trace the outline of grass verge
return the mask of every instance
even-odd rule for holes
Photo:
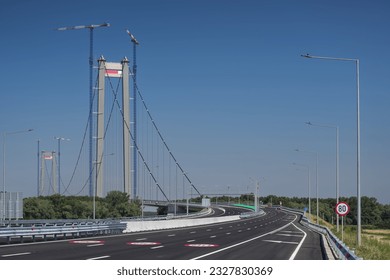
[[[357,246],[357,231],[356,226],[349,225],[344,227],[343,241],[351,250],[355,251],[355,254],[365,260],[390,260],[390,229],[366,229],[365,230],[363,226],[361,237],[361,246]],[[319,219],[319,224],[327,227],[342,241],[341,224],[338,233],[336,229],[336,226]],[[316,223],[314,215],[312,215],[312,222]]]

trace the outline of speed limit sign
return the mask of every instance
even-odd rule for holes
[[[335,209],[336,213],[340,216],[346,216],[350,211],[350,206],[345,202],[340,202],[336,205]]]

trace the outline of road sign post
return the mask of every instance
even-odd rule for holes
[[[343,243],[344,229],[343,231],[344,220],[344,216],[346,216],[350,211],[350,206],[345,202],[340,202],[336,204],[335,210],[336,214],[342,217],[342,241]]]

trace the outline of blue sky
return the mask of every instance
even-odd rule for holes
[[[0,133],[35,128],[30,134],[7,135],[7,189],[24,192],[25,196],[36,195],[36,145],[39,138],[43,149],[57,149],[53,136],[63,136],[72,140],[61,145],[63,178],[69,177],[79,150],[88,111],[88,32],[84,30],[61,32],[53,30],[58,27],[109,22],[112,27],[95,30],[94,59],[102,55],[109,61],[119,61],[125,56],[132,58],[132,51],[125,29],[130,29],[141,43],[137,54],[138,70],[137,74],[138,86],[169,146],[196,186],[203,192],[225,192],[229,185],[231,192],[242,193],[253,187],[249,177],[260,179],[261,195],[307,196],[306,173],[292,166],[293,162],[310,166],[314,195],[315,161],[311,155],[294,152],[296,148],[317,151],[319,155],[319,196],[335,197],[335,133],[332,129],[305,126],[305,122],[339,125],[340,129],[340,195],[356,196],[356,90],[355,65],[351,62],[301,59],[300,54],[353,58],[360,58],[361,108],[361,195],[373,196],[383,203],[390,203],[389,171],[390,167],[389,73],[390,57],[389,53],[390,39],[388,34],[390,5],[385,1],[202,1],[29,1],[2,1],[0,12],[1,52],[0,83]]]

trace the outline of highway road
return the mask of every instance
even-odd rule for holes
[[[0,246],[0,260],[56,260],[110,259],[115,260],[186,260],[191,259],[236,260],[258,260],[323,259],[323,254],[321,248],[320,235],[298,224],[299,216],[272,208],[265,208],[267,215],[230,222],[186,228],[125,234],[110,236],[101,236],[90,238],[61,240],[46,242],[12,244]],[[220,216],[237,211],[229,208],[224,214],[221,210]]]

